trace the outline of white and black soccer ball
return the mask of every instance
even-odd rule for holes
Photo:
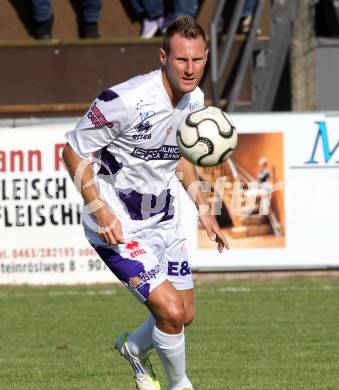
[[[219,164],[226,160],[233,152],[237,143],[237,135],[235,127],[229,115],[218,108],[213,106],[207,106],[192,112],[185,116],[179,125],[177,132],[177,141],[179,149],[183,157],[184,157],[192,163],[199,166],[206,167],[214,166]]]

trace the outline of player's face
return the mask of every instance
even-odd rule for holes
[[[204,40],[201,36],[193,39],[186,38],[176,33],[171,39],[170,44],[170,51],[168,55],[161,48],[160,55],[160,59],[170,91],[172,96],[182,95],[189,92],[193,91],[199,83],[202,77],[207,59],[208,51],[206,48]]]

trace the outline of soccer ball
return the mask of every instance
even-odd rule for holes
[[[226,160],[233,152],[237,143],[237,134],[233,123],[228,114],[216,107],[212,106],[207,106],[192,112],[185,116],[179,125],[177,132],[177,143],[182,156],[194,164],[199,166],[206,167],[214,166],[219,164]]]

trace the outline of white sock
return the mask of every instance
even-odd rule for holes
[[[184,330],[179,334],[174,335],[165,333],[160,330],[154,325],[153,334],[153,344],[162,362],[169,384],[169,389],[180,389],[184,387],[190,387],[192,386],[186,375],[185,350],[185,341]]]
[[[149,314],[144,323],[137,329],[132,333],[127,336],[127,342],[129,350],[133,356],[140,357],[142,359],[146,356],[149,350],[153,348],[153,342],[152,335],[153,329],[155,325],[155,320],[151,313]]]

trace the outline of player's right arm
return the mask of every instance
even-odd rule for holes
[[[113,140],[120,136],[122,131],[128,123],[128,115],[124,104],[118,94],[112,90],[108,89],[95,99],[87,112],[80,120],[74,129],[66,133],[67,143],[63,152],[63,158],[67,168],[75,184],[82,196],[85,204],[95,218],[97,226],[97,231],[103,241],[110,245],[115,244],[124,243],[124,240],[120,222],[108,204],[101,199],[97,185],[94,179],[93,170],[92,156],[99,155],[101,151],[113,142]]]
[[[89,208],[97,223],[98,233],[103,241],[110,245],[124,243],[124,240],[120,221],[111,210],[107,204],[101,199],[93,175],[92,162],[87,159],[83,159],[75,153],[71,146],[67,143],[63,151],[63,155],[62,156],[69,174],[77,187],[83,198],[85,203]]]

